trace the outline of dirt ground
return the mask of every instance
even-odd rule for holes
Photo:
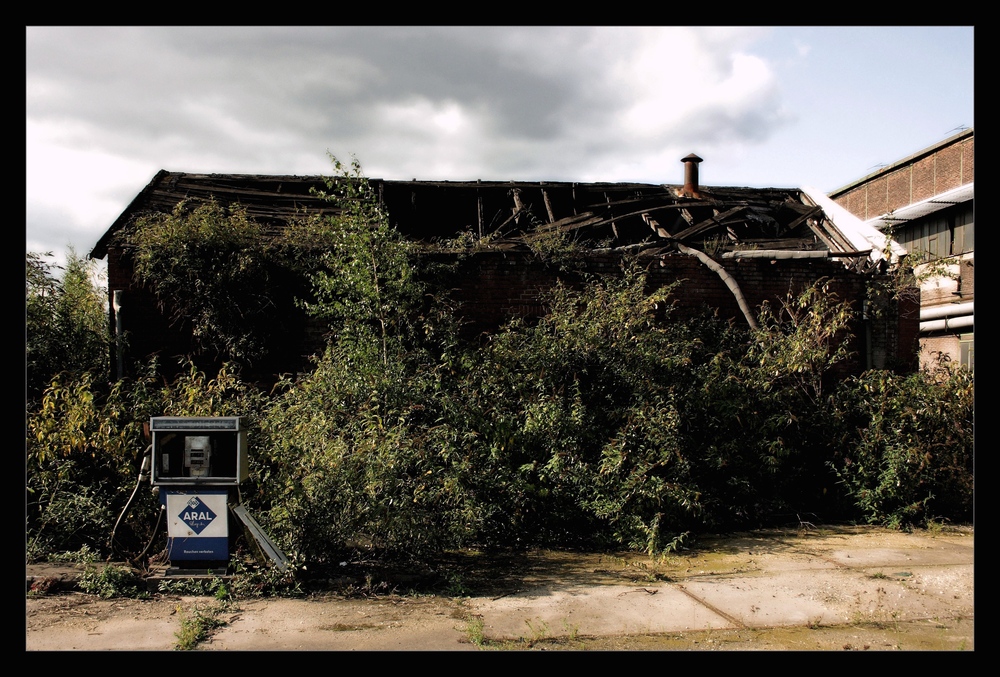
[[[26,649],[30,651],[83,650],[172,650],[197,623],[209,626],[198,650],[776,650],[974,650],[973,530],[955,529],[910,534],[858,527],[830,527],[799,531],[772,531],[704,539],[693,549],[659,560],[636,554],[606,554],[536,551],[506,558],[463,557],[437,573],[440,590],[432,595],[398,574],[392,587],[367,584],[333,592],[317,590],[301,598],[249,598],[224,602],[205,597],[156,593],[149,599],[103,599],[68,589],[26,595]]]

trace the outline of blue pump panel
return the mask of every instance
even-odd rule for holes
[[[161,499],[166,509],[168,544],[168,557],[171,562],[183,560],[212,561],[225,561],[229,559],[228,508],[228,491],[224,489],[206,489],[201,490],[175,489],[166,489],[161,492]]]

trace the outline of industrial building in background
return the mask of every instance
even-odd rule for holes
[[[830,193],[829,197],[868,224],[892,235],[896,241],[920,259],[915,271],[920,281],[920,355],[922,367],[930,365],[940,356],[974,369],[974,129],[967,129]]]

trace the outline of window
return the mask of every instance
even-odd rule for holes
[[[959,335],[960,355],[960,360],[962,365],[966,367],[971,371],[974,371],[974,333],[968,333]]]
[[[974,251],[974,211],[972,201],[961,205],[934,213],[926,217],[909,222],[901,226],[896,234],[896,238],[909,252],[922,254],[926,260],[935,260]]]

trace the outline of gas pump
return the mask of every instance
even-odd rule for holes
[[[166,575],[185,575],[226,572],[231,552],[229,508],[239,505],[239,484],[248,478],[247,437],[239,417],[178,417],[164,416],[150,418],[150,432],[152,437],[150,479],[159,496],[167,524],[167,557],[170,563]]]
[[[143,552],[128,561],[136,563],[143,559],[153,544],[165,517],[167,522],[167,558],[170,564],[162,575],[197,577],[226,575],[235,540],[230,531],[230,524],[241,525],[250,545],[256,546],[259,559],[270,561],[281,573],[289,570],[287,557],[240,502],[239,484],[249,478],[247,434],[239,417],[163,417],[151,417],[144,428],[150,443],[144,453],[137,483],[111,533],[109,548],[115,549],[116,533],[128,514],[141,484],[148,478],[161,505],[153,535]]]

